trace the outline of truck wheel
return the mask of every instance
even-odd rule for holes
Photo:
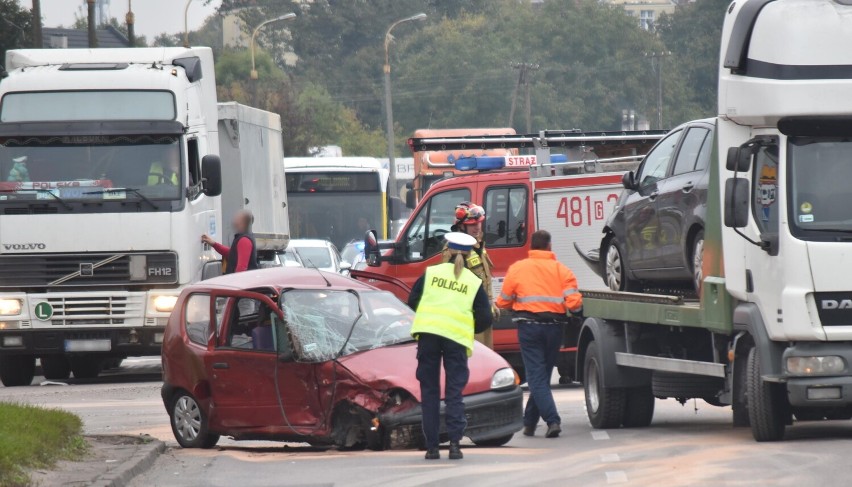
[[[175,438],[183,448],[203,448],[208,449],[215,446],[220,437],[209,432],[206,415],[197,402],[190,394],[184,391],[180,391],[174,395],[169,409],[170,421]]]
[[[652,377],[652,389],[654,397],[683,399],[696,398],[715,398],[724,386],[724,379],[720,378],[696,375],[658,371],[654,371]]]
[[[621,389],[603,387],[603,365],[602,358],[596,343],[592,341],[587,347],[584,359],[584,377],[583,381],[587,414],[591,425],[597,429],[619,428],[624,421],[625,413],[625,390]]]
[[[31,384],[35,374],[35,357],[23,355],[17,356],[11,356],[0,357],[0,382],[7,387],[23,386]]]
[[[755,347],[749,351],[747,367],[748,373],[747,389],[749,418],[754,439],[759,442],[770,441],[778,441],[783,439],[785,432],[787,420],[790,413],[783,385],[764,381],[761,376],[759,364],[759,350]]]
[[[613,291],[634,291],[638,290],[638,286],[629,278],[629,272],[622,246],[614,236],[608,242],[604,256],[604,280],[606,285]]]
[[[70,359],[70,368],[76,379],[92,379],[97,378],[101,370],[102,360],[95,357],[74,357]]]
[[[623,424],[625,428],[636,427],[646,427],[650,425],[653,419],[655,404],[655,398],[650,387],[640,387],[636,388],[631,388],[626,390],[626,399],[625,412]]]
[[[49,380],[66,380],[70,377],[71,371],[69,362],[67,357],[60,355],[54,355],[41,357],[41,364],[44,377]]]

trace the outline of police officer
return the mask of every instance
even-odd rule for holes
[[[465,267],[465,258],[470,255],[477,239],[462,233],[455,232],[446,234],[448,252],[453,261],[431,266],[415,283],[409,298],[409,306],[416,311],[411,333],[418,341],[418,359],[417,378],[421,385],[422,427],[426,442],[426,460],[439,459],[440,407],[440,384],[442,359],[446,376],[444,396],[446,429],[450,440],[449,459],[454,460],[463,458],[459,443],[463,436],[466,426],[462,393],[469,379],[468,358],[472,353],[475,332],[490,327],[492,320],[491,304],[479,277]]]
[[[232,245],[229,247],[216,242],[209,236],[205,234],[201,238],[202,242],[212,246],[215,251],[227,259],[226,265],[225,274],[230,274],[236,272],[258,269],[259,267],[257,260],[256,242],[251,231],[251,226],[253,222],[253,216],[251,212],[247,210],[240,210],[234,216],[232,222],[232,226],[235,233]]]
[[[483,226],[486,215],[484,209],[480,206],[470,202],[463,202],[456,206],[455,211],[456,223],[451,227],[452,231],[464,233],[476,238],[476,244],[465,260],[465,267],[471,271],[481,279],[485,291],[490,301],[494,301],[492,286],[492,272],[493,264],[485,248],[483,240]],[[493,334],[490,327],[483,332],[476,335],[476,339],[493,350]],[[444,262],[449,262],[452,256],[445,245],[442,256]],[[495,307],[491,312],[498,317],[498,311]]]
[[[539,418],[543,419],[547,425],[546,438],[556,438],[561,432],[561,420],[556,408],[550,387],[551,378],[562,342],[564,324],[569,321],[569,316],[582,316],[582,297],[579,291],[576,278],[570,269],[558,261],[551,249],[551,235],[546,231],[540,230],[533,233],[528,258],[514,263],[509,269],[505,277],[501,293],[496,303],[499,308],[512,308],[515,313],[514,321],[518,328],[518,337],[530,392],[524,415],[524,436],[534,436]]]

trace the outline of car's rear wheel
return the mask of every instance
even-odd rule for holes
[[[474,444],[481,447],[500,447],[505,445],[511,441],[514,435],[510,434],[505,436],[486,440],[473,441]]]
[[[627,263],[624,257],[623,248],[616,238],[614,237],[608,241],[604,255],[604,281],[609,288],[614,291],[635,291],[637,287],[635,283],[629,278],[629,272]]]
[[[704,233],[703,230],[697,233],[693,239],[691,259],[691,264],[693,280],[693,285],[696,292],[700,295],[703,282],[703,263],[704,241]]]
[[[209,433],[206,415],[194,397],[183,391],[179,391],[174,397],[169,411],[173,433],[179,444],[185,448],[212,448],[219,441],[219,435]]]
[[[65,380],[69,378],[71,373],[70,364],[67,357],[59,355],[41,357],[41,364],[44,377],[49,380]]]

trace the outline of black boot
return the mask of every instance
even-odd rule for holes
[[[554,438],[558,437],[561,432],[561,427],[559,423],[550,423],[548,427],[546,434],[546,438]]]
[[[435,460],[440,459],[440,453],[438,448],[428,448],[425,455],[425,459],[428,460]]]
[[[459,442],[451,442],[449,449],[449,459],[454,460],[458,460],[463,459],[463,454],[461,450]]]

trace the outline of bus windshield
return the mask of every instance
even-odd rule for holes
[[[295,239],[314,238],[329,240],[338,248],[342,248],[352,241],[363,240],[367,230],[376,229],[381,235],[382,210],[382,193],[291,193],[288,186],[288,201],[291,235]]]
[[[164,210],[168,205],[156,205],[157,200],[177,201],[182,197],[181,148],[178,136],[98,136],[71,137],[12,137],[0,138],[0,204],[38,202],[70,205],[82,202],[89,203],[111,201],[143,201],[148,207],[161,206]]]

